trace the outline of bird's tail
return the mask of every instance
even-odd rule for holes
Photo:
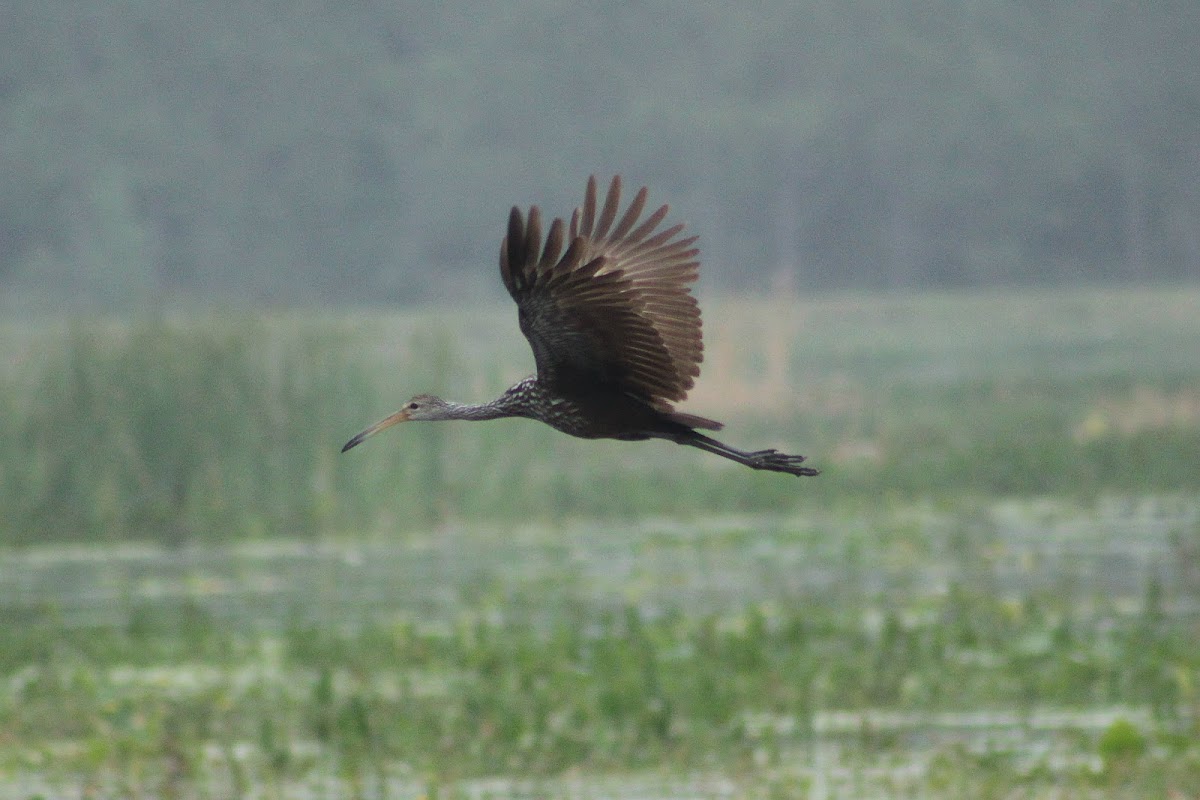
[[[723,429],[723,423],[699,416],[682,412],[672,411],[664,414],[671,421],[692,428],[717,431]]]

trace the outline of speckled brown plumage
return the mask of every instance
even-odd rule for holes
[[[344,451],[391,424],[410,420],[487,419],[516,416],[537,419],[576,437],[636,440],[658,437],[702,449],[754,468],[803,475],[817,475],[817,470],[801,466],[804,457],[771,450],[742,451],[699,433],[696,429],[720,430],[721,423],[674,410],[673,404],[684,399],[700,372],[702,345],[700,310],[689,289],[700,269],[695,237],[681,237],[682,223],[658,230],[669,212],[665,205],[642,219],[648,192],[642,187],[621,214],[621,179],[615,176],[600,207],[595,177],[590,177],[582,208],[574,211],[569,222],[554,218],[543,243],[540,211],[534,205],[525,216],[514,206],[500,252],[501,280],[518,306],[518,322],[534,353],[537,374],[514,385],[493,402],[477,405],[454,404],[429,395],[417,395],[402,409],[347,442]]]

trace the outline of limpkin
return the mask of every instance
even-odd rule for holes
[[[511,211],[499,258],[502,281],[518,307],[519,325],[534,354],[537,374],[520,381],[491,402],[478,405],[454,403],[429,394],[415,395],[405,406],[347,441],[343,453],[385,428],[404,421],[485,420],[507,417],[530,417],[576,437],[630,440],[664,439],[710,452],[752,468],[800,475],[817,475],[818,470],[800,465],[806,459],[774,450],[742,451],[702,434],[696,429],[721,430],[721,422],[674,410],[672,404],[684,399],[699,373],[702,350],[700,310],[688,287],[698,276],[696,237],[681,238],[682,223],[656,231],[669,212],[666,204],[641,221],[648,190],[642,188],[618,220],[622,181],[614,176],[602,208],[598,208],[595,176],[589,178],[583,207],[574,211],[569,224],[557,217],[551,224],[543,246],[539,208],[532,206],[526,219],[516,206]]]

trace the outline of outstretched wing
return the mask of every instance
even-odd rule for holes
[[[539,210],[531,206],[527,221],[514,206],[500,254],[500,270],[504,284],[518,306],[520,326],[534,353],[539,381],[566,388],[603,385],[636,395],[661,408],[684,398],[698,376],[702,353],[700,311],[688,288],[698,275],[696,237],[678,238],[682,223],[654,232],[669,212],[665,204],[639,223],[648,191],[643,187],[618,221],[621,188],[620,177],[614,177],[597,219],[597,186],[594,176],[589,179],[583,208],[575,211],[569,225],[556,217],[542,247]]]

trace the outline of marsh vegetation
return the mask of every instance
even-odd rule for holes
[[[306,797],[546,797],[1189,796],[1200,790],[1200,571],[1200,296],[1191,291],[1101,290],[1089,294],[929,295],[794,302],[786,325],[755,302],[730,300],[707,309],[709,360],[692,408],[724,417],[746,441],[802,446],[826,472],[812,482],[747,472],[670,445],[577,441],[524,421],[403,427],[344,457],[337,452],[345,437],[418,389],[477,399],[526,371],[524,346],[510,313],[93,319],[8,327],[0,440],[0,497],[4,506],[0,638],[0,792],[3,796]]]

